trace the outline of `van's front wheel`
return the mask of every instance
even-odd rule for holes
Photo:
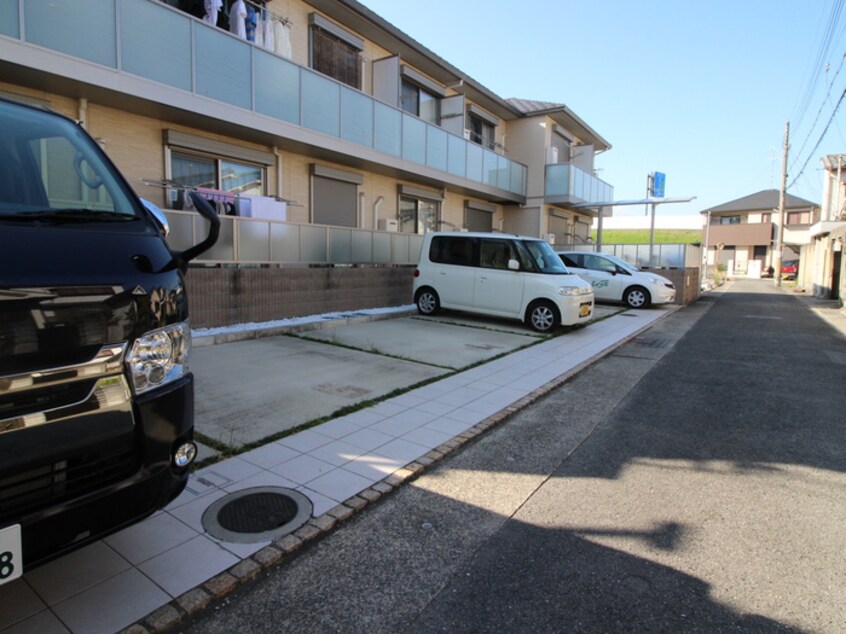
[[[417,308],[419,314],[427,316],[435,315],[438,311],[440,307],[438,295],[432,288],[423,288],[418,291],[415,301]]]
[[[527,320],[532,329],[538,332],[547,334],[552,332],[557,328],[560,323],[560,316],[557,307],[551,302],[544,300],[540,300],[530,305],[527,312]]]

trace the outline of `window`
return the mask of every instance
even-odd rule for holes
[[[404,79],[401,86],[401,107],[404,111],[417,116],[424,120],[437,125],[440,120],[440,100],[436,95]]]
[[[334,79],[357,89],[361,89],[361,61],[360,54],[364,49],[364,41],[360,38],[318,14],[312,13],[309,17],[311,26],[310,33],[310,53],[311,67],[315,70]]]
[[[489,149],[495,148],[495,128],[491,123],[472,113],[469,114],[470,134],[470,140]]]
[[[475,262],[474,247],[474,239],[466,237],[454,236],[437,236],[432,239],[429,257],[430,261],[437,263],[448,264],[463,266],[474,266]]]
[[[437,227],[439,207],[439,202],[403,197],[400,200],[399,223],[399,228],[401,232],[422,234],[428,231],[435,231]]]
[[[786,223],[788,225],[811,224],[811,211],[802,211],[800,212],[787,212]]]
[[[615,264],[609,260],[599,256],[591,254],[586,254],[584,257],[584,268],[599,271],[606,271],[610,268],[616,270],[617,268]]]
[[[186,187],[196,187],[229,192],[236,195],[263,195],[265,190],[265,170],[263,166],[238,162],[224,158],[191,154],[171,151],[171,180]],[[177,196],[175,207],[182,208],[181,197]]]
[[[508,270],[508,262],[512,259],[518,259],[516,251],[510,241],[504,240],[494,240],[482,239],[480,246],[480,266],[483,268],[489,268],[503,270]]]
[[[770,223],[772,220],[772,214],[768,212],[769,213],[762,213],[761,218],[761,223],[763,224]]]
[[[741,218],[738,214],[737,216],[722,216],[716,218],[716,224],[726,225],[727,224],[741,224]]]

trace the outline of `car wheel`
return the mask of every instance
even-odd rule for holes
[[[428,316],[436,314],[440,307],[438,295],[432,288],[424,288],[419,290],[415,301],[417,308],[419,314]]]
[[[648,291],[642,287],[638,286],[634,286],[626,290],[623,298],[626,304],[631,308],[647,308],[651,303],[651,297]]]
[[[544,300],[533,303],[528,310],[527,320],[531,328],[536,331],[542,333],[549,333],[555,330],[558,326],[560,322],[560,316],[557,308],[553,303]]]

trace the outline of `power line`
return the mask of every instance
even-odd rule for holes
[[[813,122],[800,148],[796,154],[796,157],[790,167],[791,170],[800,159],[801,155],[815,128],[821,114],[827,102],[830,102],[831,93],[834,83],[843,67],[844,63],[846,60],[846,54],[844,52],[837,70],[831,80],[829,84],[827,92],[820,105]],[[794,125],[798,128],[798,123]]]
[[[846,89],[844,89],[825,127],[816,144],[809,154],[799,173],[791,182],[787,189],[792,188],[796,181],[802,174],[824,138],[841,104],[846,96]]]
[[[824,66],[823,62],[828,56],[840,18],[843,7],[844,0],[835,0],[829,15],[824,35],[820,43],[815,61],[812,66],[813,71],[811,77],[808,82],[801,100],[800,104],[797,108],[798,114],[795,121],[795,128],[799,126],[804,118],[811,101],[813,93],[819,80],[820,72]]]

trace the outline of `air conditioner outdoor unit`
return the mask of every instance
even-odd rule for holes
[[[388,218],[386,219],[379,219],[377,225],[378,231],[398,232],[398,220],[393,218]]]

